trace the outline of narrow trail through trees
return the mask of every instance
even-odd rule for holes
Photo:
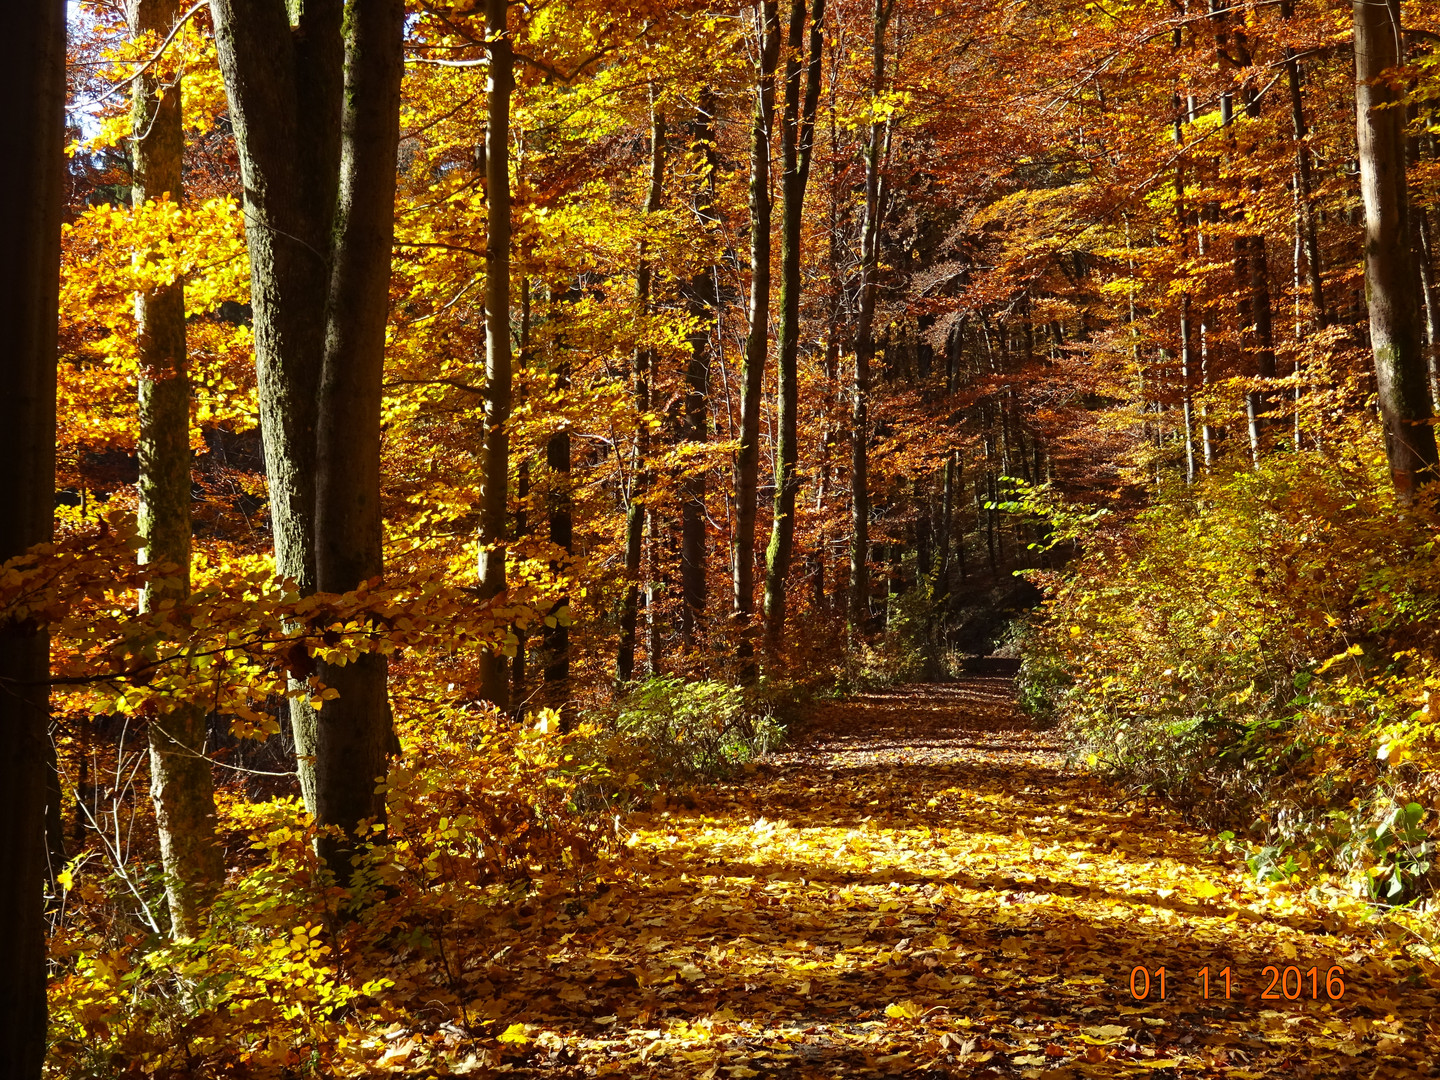
[[[1379,1077],[1435,1076],[1436,982],[1396,947],[1300,885],[1256,886],[1245,870],[1210,853],[1211,837],[1159,808],[1137,806],[1065,762],[1060,741],[1016,711],[1009,677],[989,673],[955,683],[891,690],[817,708],[808,732],[741,781],[704,792],[692,806],[659,808],[634,821],[624,868],[585,895],[526,907],[464,974],[474,1006],[470,1030],[501,1034],[478,1044],[433,1034],[432,1050],[459,1065],[525,1074],[732,1077],[881,1074],[934,1076]]]

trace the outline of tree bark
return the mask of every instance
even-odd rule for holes
[[[401,0],[248,0],[211,0],[216,39],[244,180],[261,413],[278,571],[296,582],[301,591],[347,591],[381,572],[381,523],[379,502],[380,392],[388,293],[404,21]],[[382,658],[365,655],[343,667],[321,663],[316,673],[342,695],[321,712],[307,705],[304,683],[295,683],[291,710],[302,792],[317,821],[353,838],[361,820],[383,816],[383,801],[374,791],[393,737]],[[318,847],[342,880],[348,879],[350,840],[329,836]]]
[[[1371,341],[1392,480],[1401,503],[1410,503],[1421,485],[1434,478],[1437,457],[1420,330],[1418,270],[1410,242],[1406,174],[1403,94],[1389,73],[1401,57],[1400,0],[1356,0],[1352,6],[1355,31],[1357,136],[1362,201],[1365,209],[1365,270]]]
[[[511,714],[517,722],[523,720],[528,694],[527,681],[528,625],[519,622],[514,629],[517,640],[516,651],[511,663],[510,688]],[[514,533],[517,542],[521,542],[529,535],[529,514],[531,494],[531,462],[527,457],[516,461],[517,499]],[[531,294],[529,276],[523,276],[520,282],[520,318],[518,366],[523,373],[531,370]]]
[[[61,215],[64,175],[66,5],[58,0],[35,0],[14,9],[0,44],[0,90],[11,106],[0,113],[0,144],[10,154],[0,206],[0,324],[6,328],[0,351],[0,502],[0,563],[53,538],[56,372]],[[39,1080],[47,1047],[46,955],[43,901],[46,872],[45,817],[49,711],[49,639],[47,629],[32,622],[0,621],[0,723],[6,735],[5,753],[0,756],[0,927],[0,1046],[4,1047],[5,1075],[20,1080]]]
[[[755,533],[757,512],[760,414],[764,367],[768,349],[768,321],[771,286],[771,233],[772,211],[770,187],[771,147],[774,116],[775,76],[780,45],[778,0],[761,0],[756,11],[761,50],[751,137],[751,169],[749,198],[751,218],[751,288],[748,333],[743,365],[739,447],[735,467],[735,528],[733,581],[733,615],[740,638],[739,649],[745,676],[753,675],[751,625],[754,608]]]
[[[682,578],[681,643],[684,649],[694,648],[707,601],[706,563],[707,557],[705,496],[707,487],[704,470],[684,481],[682,511],[681,574]],[[685,422],[683,437],[693,445],[706,442],[710,359],[710,338],[719,304],[716,294],[717,275],[714,267],[708,267],[691,281],[688,312],[697,322],[690,338],[691,354],[686,367]],[[715,223],[715,170],[717,163],[713,92],[707,88],[701,91],[692,128],[692,140],[699,153],[702,174],[694,196],[695,214],[704,229]]]
[[[487,43],[490,61],[487,88],[486,166],[487,188],[485,403],[483,442],[483,480],[480,514],[479,594],[484,600],[497,598],[507,588],[505,535],[508,498],[509,446],[508,425],[511,407],[510,275],[511,209],[509,150],[510,101],[514,86],[513,49],[507,30],[507,0],[485,0]],[[496,649],[480,656],[480,694],[503,712],[509,708],[505,657]]]
[[[302,595],[315,591],[314,528],[318,388],[324,355],[324,310],[328,288],[327,255],[338,185],[340,146],[339,97],[343,83],[342,3],[338,0],[308,0],[299,7],[293,29],[284,0],[240,4],[239,0],[211,0],[218,58],[225,84],[244,188],[247,247],[251,265],[251,292],[259,406],[277,574],[294,581]],[[315,810],[316,715],[303,680],[291,680],[289,713],[296,746],[300,786],[308,809]]]
[[[149,583],[141,595],[141,610],[152,610],[165,600],[181,600],[189,593],[191,545],[190,397],[183,284],[177,282],[137,295],[135,304],[139,358],[139,530],[143,543],[139,559],[148,564],[171,564],[175,568]],[[211,763],[205,755],[208,710],[192,703],[151,719],[148,729],[152,800],[154,804],[172,933],[177,938],[195,936],[223,878],[222,851],[215,838],[215,807]],[[132,86],[132,204],[138,208],[151,200],[182,201],[183,134],[179,75],[167,86],[153,68],[140,74]],[[130,0],[127,13],[131,36],[167,37],[179,17],[179,0]]]
[[[622,605],[616,679],[623,684],[633,679],[639,602],[639,582],[644,536],[645,500],[649,485],[649,438],[648,431],[643,422],[637,432],[630,495],[627,508],[625,558],[626,587]],[[665,119],[652,103],[650,176],[643,210],[646,215],[657,213],[662,199],[666,146]],[[643,417],[651,411],[651,383],[655,353],[643,344],[634,351],[633,400],[638,414]],[[636,276],[637,313],[643,318],[650,313],[652,273],[642,238]]]
[[[881,185],[882,151],[886,122],[872,115],[865,157],[865,203],[861,240],[859,303],[855,340],[855,373],[853,390],[851,483],[852,491],[852,533],[850,559],[849,625],[852,636],[863,633],[869,616],[868,535],[869,502],[868,485],[868,405],[870,366],[874,351],[873,325],[877,294],[879,220],[882,208]],[[885,37],[895,0],[874,0],[873,17],[871,98],[877,103],[885,85]]]
[[[1307,140],[1308,128],[1304,113],[1299,64],[1292,49],[1286,46],[1284,60],[1288,84],[1293,134],[1296,141],[1296,190],[1301,230],[1306,258],[1306,276],[1317,327],[1323,328],[1329,325],[1329,315],[1323,291],[1323,266],[1314,207],[1311,155]],[[1282,16],[1289,17],[1289,3],[1282,7]]]
[[[782,129],[782,232],[777,403],[778,440],[772,534],[767,553],[767,571],[764,600],[767,646],[772,653],[780,648],[786,615],[786,583],[793,555],[796,501],[799,486],[797,434],[800,268],[803,210],[812,157],[814,120],[820,90],[825,0],[813,0],[803,95],[801,101],[801,52],[805,18],[805,0],[791,0],[785,80],[786,95]]]
[[[380,502],[382,384],[394,222],[404,21],[404,0],[350,0],[344,23],[344,84],[338,201],[333,232],[325,349],[318,403],[316,550],[317,585],[323,592],[344,593],[381,576],[383,569],[383,525]],[[386,773],[393,732],[387,693],[387,659],[379,653],[364,652],[344,666],[320,661],[316,670],[323,684],[340,692],[316,717],[316,818],[320,824],[338,824],[351,836],[362,821],[384,822],[385,798],[377,783]],[[343,878],[351,844],[322,836],[320,852]]]

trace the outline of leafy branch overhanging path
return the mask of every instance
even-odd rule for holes
[[[655,810],[636,824],[623,869],[585,895],[528,907],[464,965],[470,1030],[392,1031],[383,1065],[482,1075],[735,1077],[885,1075],[1030,1077],[1440,1077],[1436,976],[1325,896],[1292,885],[1255,886],[1244,872],[1208,853],[1209,837],[1159,808],[1129,805],[1085,774],[1066,769],[1057,739],[1016,713],[1009,679],[991,674],[951,684],[898,689],[820,708],[811,735],[740,781],[703,794],[694,806]],[[1136,966],[1152,974],[1149,999],[1135,1000],[1130,979]],[[1332,1002],[1326,974],[1343,968],[1343,996]],[[1268,965],[1286,980],[1267,1001]],[[1159,967],[1166,968],[1165,1001],[1159,1001]]]

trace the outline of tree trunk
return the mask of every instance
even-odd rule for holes
[[[284,0],[211,0],[216,46],[239,157],[244,192],[259,406],[277,573],[295,582],[302,595],[315,591],[314,528],[318,388],[324,357],[328,251],[339,180],[341,92],[343,85],[342,3],[338,0],[309,0],[298,8],[294,29]],[[307,808],[315,810],[316,717],[304,680],[291,680],[290,718],[296,746],[300,786]]]
[[[1440,364],[1437,360],[1437,351],[1440,347],[1440,298],[1436,295],[1434,245],[1430,227],[1428,211],[1423,207],[1415,207],[1414,211],[1419,267],[1421,276],[1426,350],[1426,368],[1433,410],[1440,409]]]
[[[776,70],[780,44],[778,0],[761,0],[756,9],[761,48],[751,139],[751,169],[749,197],[751,217],[751,288],[748,332],[742,375],[740,434],[735,467],[735,530],[733,580],[733,615],[741,639],[739,648],[745,675],[753,675],[751,625],[754,606],[754,559],[758,485],[760,411],[764,368],[768,347],[768,321],[771,284],[771,208],[770,176]]]
[[[689,314],[698,323],[690,338],[691,354],[686,369],[685,422],[684,439],[695,445],[707,440],[707,415],[710,363],[710,336],[718,308],[716,268],[710,267],[698,274],[690,285]],[[685,480],[683,488],[681,566],[683,600],[681,614],[681,644],[684,649],[693,649],[707,602],[706,553],[705,472],[701,471]],[[703,228],[717,221],[714,209],[717,156],[714,128],[714,93],[707,88],[700,95],[693,127],[693,143],[699,150],[703,173],[694,198],[695,213]]]
[[[801,97],[801,52],[805,18],[805,0],[791,0],[785,81],[786,95],[782,129],[782,263],[780,292],[777,412],[778,440],[772,533],[767,553],[767,571],[764,602],[767,646],[772,653],[780,648],[786,614],[786,583],[793,554],[796,502],[799,485],[797,432],[800,271],[803,207],[812,158],[814,119],[820,90],[825,0],[812,0],[811,21],[802,104]]]
[[[141,596],[141,610],[152,610],[164,600],[182,600],[189,592],[191,544],[190,402],[183,284],[177,282],[137,295],[135,304],[139,358],[139,531],[144,545],[140,553],[142,562],[176,567],[148,585]],[[191,704],[152,719],[148,727],[151,785],[173,936],[194,937],[201,931],[203,911],[213,900],[223,876],[222,850],[216,840],[212,768],[206,755],[207,709]],[[132,86],[132,203],[138,208],[148,200],[182,201],[183,135],[179,75],[167,87],[152,68],[140,74]],[[179,16],[179,0],[131,0],[127,13],[131,36],[166,38]]]
[[[1400,62],[1400,0],[1354,0],[1353,13],[1355,32],[1357,137],[1362,198],[1365,210],[1365,266],[1369,321],[1378,392],[1393,483],[1401,503],[1411,502],[1421,484],[1433,479],[1437,456],[1421,341],[1417,268],[1410,242],[1405,157],[1403,93],[1387,72]]]
[[[938,553],[938,567],[932,607],[937,614],[943,611],[950,593],[951,558],[956,478],[956,459],[959,451],[951,450],[946,456],[943,474]]]
[[[551,434],[546,447],[546,463],[551,475],[550,499],[547,515],[549,543],[573,556],[573,517],[571,495],[571,439],[569,428]],[[542,648],[545,658],[543,674],[547,703],[559,710],[568,727],[570,714],[568,710],[570,667],[569,640],[569,595],[557,599],[549,614],[554,624],[547,623],[542,636]],[[568,390],[570,386],[569,362],[562,365],[557,382],[557,390]],[[551,572],[557,576],[571,571],[569,565],[556,561],[551,563]]]
[[[1323,267],[1313,201],[1313,186],[1310,149],[1307,141],[1308,127],[1305,119],[1298,61],[1290,47],[1285,48],[1285,64],[1288,83],[1293,133],[1296,141],[1296,190],[1301,232],[1306,258],[1306,275],[1317,326],[1323,328],[1329,324],[1329,315],[1324,296],[1322,275]],[[1288,6],[1282,6],[1282,15],[1289,16]]]
[[[484,600],[497,598],[507,588],[505,536],[508,498],[509,424],[511,405],[510,272],[511,217],[509,150],[510,101],[514,86],[513,49],[506,22],[507,0],[485,0],[487,43],[490,58],[487,91],[486,159],[487,189],[485,400],[483,443],[483,482],[480,513],[479,595]],[[481,695],[502,711],[509,709],[505,656],[497,649],[480,655]]]
[[[383,526],[380,501],[382,383],[393,240],[404,22],[404,0],[351,0],[344,23],[343,144],[331,255],[326,344],[318,402],[316,552],[317,587],[336,594],[350,591],[383,573]],[[338,824],[352,837],[362,821],[384,822],[385,799],[377,784],[385,777],[394,730],[387,695],[387,658],[365,651],[343,666],[320,661],[316,670],[323,684],[340,692],[316,717],[316,819],[321,825]],[[320,852],[343,879],[351,846],[347,841],[321,837]]]
[[[861,236],[859,303],[855,340],[855,371],[852,412],[852,533],[850,559],[849,625],[852,636],[863,633],[869,614],[868,537],[869,498],[868,489],[868,405],[870,366],[874,351],[873,325],[877,294],[879,220],[882,207],[881,187],[882,145],[886,123],[873,115],[865,155],[865,205]],[[885,37],[895,0],[874,0],[873,18],[871,102],[875,102],[883,92],[885,81]]]
[[[620,638],[617,661],[617,680],[622,683],[633,680],[639,600],[639,583],[644,535],[645,500],[649,484],[649,432],[642,420],[636,436],[634,463],[626,519],[625,571],[626,583],[620,622]],[[666,146],[664,115],[656,110],[652,100],[650,177],[643,210],[648,216],[658,211],[662,197]],[[646,344],[635,350],[633,391],[635,408],[642,418],[650,412],[654,353]],[[637,313],[643,320],[650,312],[652,274],[642,238],[636,277]]]
[[[344,4],[339,0],[211,0],[216,39],[244,181],[259,390],[277,569],[307,594],[317,588],[345,592],[382,572],[379,478],[381,376],[388,293],[404,22],[400,0]],[[290,704],[302,793],[317,821],[353,836],[362,820],[383,816],[383,799],[374,792],[393,738],[382,658],[364,655],[342,668],[321,663],[316,673],[342,695],[321,712],[308,706],[304,683],[291,684],[300,697]],[[342,881],[347,878],[349,841],[331,837],[318,846]]]
[[[529,675],[527,670],[528,628],[522,621],[513,628],[517,639],[516,651],[511,664],[510,700],[512,717],[518,722],[522,720],[528,695],[527,684]],[[531,461],[527,457],[516,462],[517,486],[517,505],[514,532],[517,542],[523,541],[529,534],[529,506],[531,495]],[[518,365],[523,372],[531,371],[531,303],[530,278],[522,277],[520,284],[520,335]]]
[[[0,89],[11,106],[0,113],[0,140],[11,160],[4,173],[5,196],[0,199],[0,325],[5,326],[5,343],[0,355],[0,499],[0,563],[52,538],[54,503],[56,367],[61,214],[64,177],[66,5],[58,0],[36,0],[14,8],[0,46]],[[4,852],[0,888],[0,1034],[9,1079],[39,1080],[47,1046],[46,955],[43,903],[46,863],[45,817],[49,711],[49,641],[47,629],[28,621],[0,623],[0,722],[6,735],[5,753],[0,756],[0,852]]]
[[[1241,279],[1236,283],[1244,296],[1242,319],[1248,324],[1252,340],[1250,373],[1263,380],[1272,380],[1276,373],[1273,333],[1273,319],[1264,236],[1256,234],[1236,239],[1237,273]],[[1247,393],[1246,404],[1253,465],[1258,466],[1264,443],[1263,429],[1270,404],[1265,391],[1253,390]]]

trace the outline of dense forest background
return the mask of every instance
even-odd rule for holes
[[[1072,763],[1217,832],[1260,882],[1338,881],[1424,947],[1433,942],[1440,569],[1432,416],[1440,399],[1439,6],[1358,0],[1353,8],[1298,0],[974,4],[968,0],[768,0],[730,10],[684,1],[88,0],[41,5],[0,57],[13,110],[4,140],[23,159],[5,214],[7,386],[0,427],[12,521],[2,529],[5,714],[16,748],[0,780],[9,812],[0,1034],[22,1076],[155,1074],[303,1075],[370,1060],[392,996],[464,1001],[445,944],[547,890],[579,890],[619,850],[624,816],[750,766],[819,700],[954,675],[976,654],[1019,658],[1021,704],[1065,733]],[[408,968],[354,960],[403,940]]]

